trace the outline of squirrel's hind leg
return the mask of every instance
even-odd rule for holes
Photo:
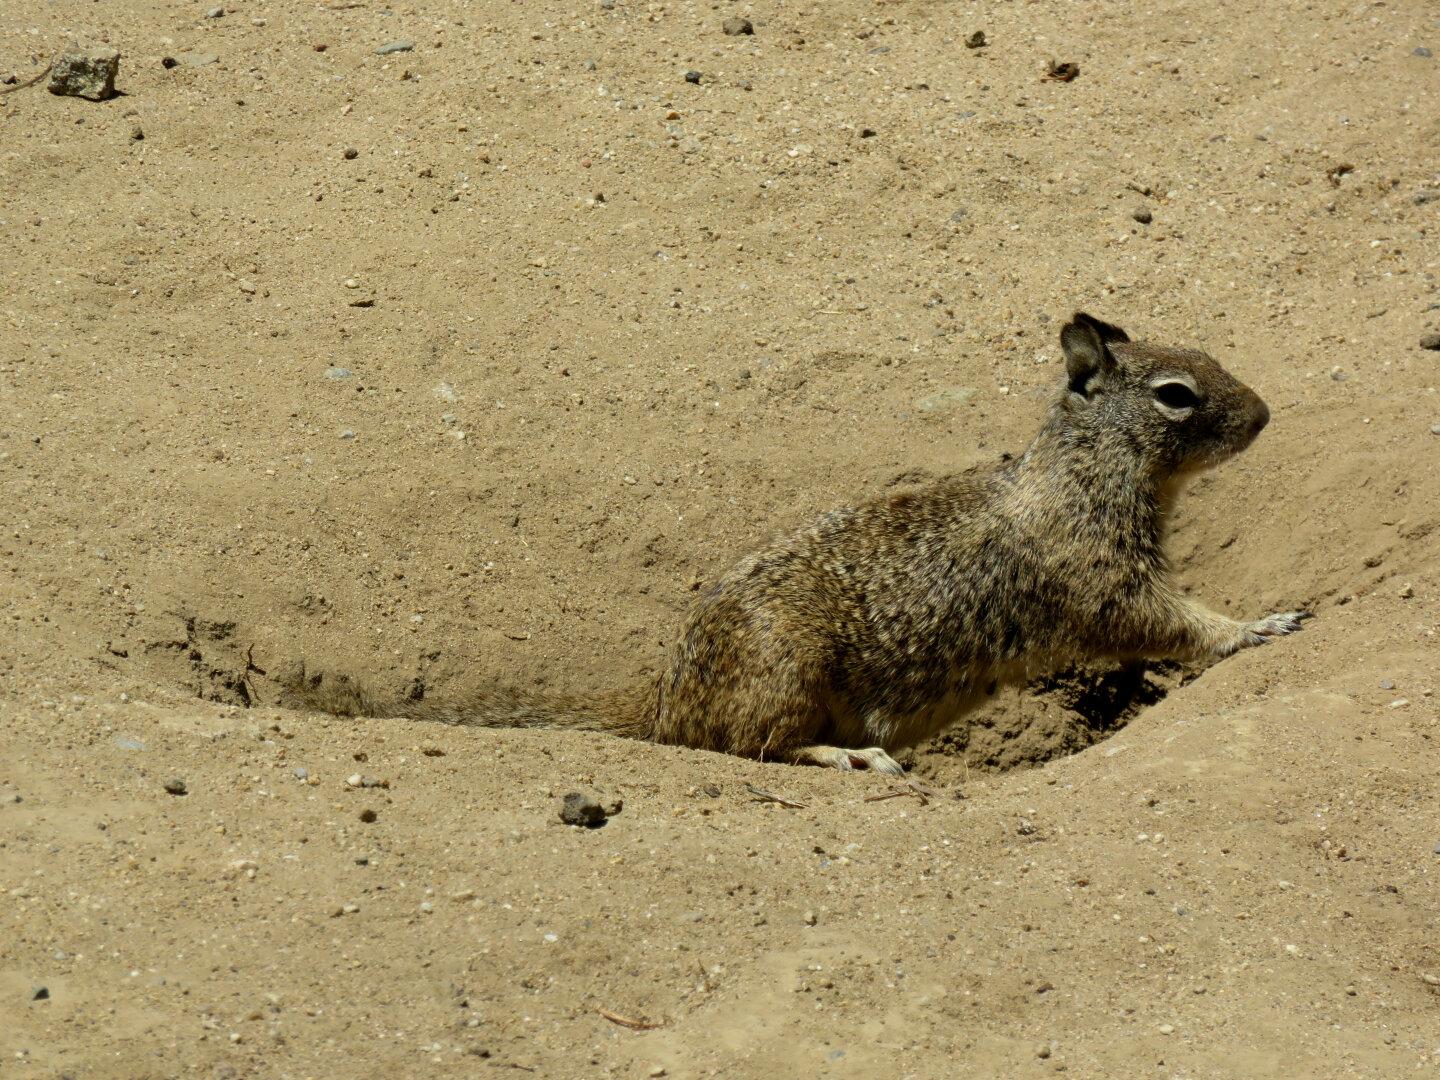
[[[905,770],[882,748],[848,749],[818,744],[800,748],[793,752],[792,759],[796,764],[812,764],[848,771],[863,768],[882,774],[902,776]]]

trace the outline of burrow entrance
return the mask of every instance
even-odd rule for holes
[[[1174,663],[1136,663],[1103,668],[1077,668],[1038,678],[1025,685],[999,689],[987,703],[974,710],[948,730],[916,748],[905,762],[915,775],[944,784],[960,783],[972,772],[1000,772],[1036,766],[1053,759],[1077,753],[1112,736],[1143,711],[1195,677],[1198,672]]]

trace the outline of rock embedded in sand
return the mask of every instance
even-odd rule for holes
[[[408,40],[400,39],[384,44],[375,50],[376,54],[381,56],[397,53],[412,51],[415,46],[413,42]]]
[[[722,27],[724,34],[731,36],[745,36],[754,34],[753,24],[749,19],[741,17],[732,17],[724,20]]]
[[[1422,349],[1434,351],[1440,351],[1440,333],[1431,332],[1424,335],[1419,339],[1419,344]]]
[[[114,97],[120,57],[118,50],[107,48],[79,49],[62,54],[56,58],[52,67],[47,89],[54,95],[79,97],[97,101]]]
[[[592,828],[597,827],[605,822],[607,816],[605,810],[596,798],[580,792],[570,792],[563,797],[560,812],[560,820],[569,825]]]
[[[165,780],[163,784],[164,790],[173,795],[182,796],[187,794],[188,788],[185,779],[178,777],[172,777]]]

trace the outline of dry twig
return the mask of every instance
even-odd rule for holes
[[[53,69],[53,59],[47,64],[44,69],[30,79],[8,87],[0,88],[0,94],[7,94],[22,90],[34,85],[44,78]]]
[[[924,786],[913,780],[905,780],[903,784],[893,785],[885,791],[864,798],[864,802],[875,802],[898,797],[915,796],[919,801],[921,806],[927,806],[930,798],[939,798],[946,793]],[[951,793],[957,798],[961,797],[958,789],[952,789]]]
[[[758,801],[775,803],[788,808],[799,809],[806,808],[806,804],[800,803],[780,796],[747,783],[745,787],[747,792],[751,794]]]
[[[657,1029],[664,1026],[662,1022],[654,1022],[640,1018],[632,1018],[621,1015],[600,1007],[596,1007],[595,1011],[604,1018],[620,1026],[639,1031],[645,1031]]]

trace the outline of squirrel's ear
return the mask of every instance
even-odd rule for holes
[[[1129,342],[1129,336],[1119,328],[1103,322],[1083,313],[1076,313],[1072,321],[1066,324],[1061,331],[1061,345],[1065,355],[1070,390],[1088,398],[1091,381],[1095,376],[1112,370],[1116,363],[1107,346],[1111,342]]]

